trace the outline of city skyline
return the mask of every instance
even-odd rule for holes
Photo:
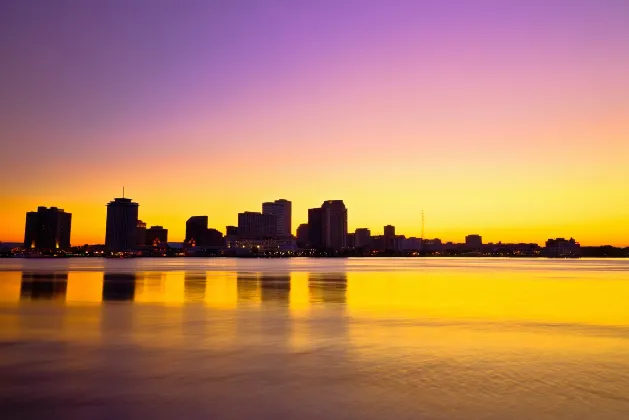
[[[468,251],[480,248],[485,245],[537,245],[537,242],[492,240],[483,242],[483,236],[476,233],[467,234],[463,241],[459,241],[423,236],[423,211],[422,216],[422,236],[418,237],[397,232],[395,226],[388,224],[383,227],[383,231],[373,234],[369,228],[348,229],[348,210],[342,200],[326,200],[318,207],[308,209],[308,222],[299,226],[287,235],[290,224],[292,201],[283,199],[262,203],[262,212],[243,211],[237,214],[238,224],[225,226],[225,233],[210,226],[208,216],[191,216],[185,222],[185,240],[168,240],[169,229],[159,225],[153,225],[147,229],[147,223],[138,218],[140,204],[127,197],[120,197],[107,203],[106,232],[104,247],[107,252],[128,252],[147,247],[157,247],[161,244],[178,243],[188,246],[195,246],[215,248],[246,248],[295,250],[301,248],[335,251],[366,247],[387,251],[418,250],[424,248],[424,242],[429,250],[434,244],[440,249],[442,245],[465,245]],[[70,248],[89,244],[71,243],[71,225],[72,214],[56,207],[39,206],[37,212],[26,212],[23,248],[41,251],[66,250]],[[581,246],[571,235],[569,241],[561,237],[547,239],[546,244],[557,242],[560,249],[564,243]],[[406,241],[405,245],[397,239]]]
[[[1,195],[0,241],[22,241],[25,211],[50,204],[73,213],[73,243],[103,243],[105,211],[102,204],[118,194],[120,184],[141,204],[140,219],[169,229],[169,239],[184,240],[186,220],[192,215],[206,214],[217,229],[236,224],[237,213],[275,197],[289,197],[293,203],[292,231],[307,219],[307,209],[331,198],[340,198],[351,211],[348,229],[367,228],[377,235],[387,223],[408,236],[421,236],[421,209],[426,213],[426,236],[458,241],[476,231],[489,241],[541,243],[551,237],[578,237],[582,244],[629,246],[629,196],[624,193],[629,175],[629,107],[628,2],[610,0],[588,1],[381,1],[255,2],[250,8],[231,3],[123,2],[117,0],[95,4],[68,2],[1,2],[0,35],[11,42],[0,43],[0,52],[5,59],[0,80]]]

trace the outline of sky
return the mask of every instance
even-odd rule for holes
[[[307,210],[329,199],[342,199],[347,204],[349,229],[368,227],[377,235],[387,223],[396,226],[398,234],[420,236],[422,209],[425,215],[425,237],[462,242],[466,234],[480,233],[486,242],[542,242],[551,237],[575,237],[582,245],[629,245],[629,2],[623,0],[431,1],[276,0],[174,1],[149,0],[69,1],[24,0],[0,2],[0,241],[23,241],[25,213],[41,206],[57,206],[73,213],[72,244],[104,243],[106,203],[123,193],[140,204],[140,219],[169,229],[169,241],[184,240],[186,220],[193,215],[207,215],[211,226],[224,232],[226,225],[236,225],[238,211],[261,211],[261,202],[283,198],[293,201],[293,228],[307,221]]]

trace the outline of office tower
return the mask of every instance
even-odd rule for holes
[[[340,250],[346,248],[347,230],[347,210],[342,200],[330,200],[323,203],[322,207],[323,213],[323,219],[322,228],[324,245],[326,249],[335,250]]]
[[[324,248],[323,229],[323,208],[313,208],[308,210],[308,246],[315,249]]]
[[[59,209],[55,207],[48,208],[39,206],[37,212],[28,212],[26,215],[26,220],[24,242],[24,248],[36,249],[42,251],[46,250],[65,249],[70,248],[71,223],[71,213],[66,213],[63,209]]]
[[[208,216],[192,216],[187,220],[186,225],[186,231],[185,242],[190,244],[193,240],[197,246],[201,246],[205,245],[206,237],[208,226]]]
[[[226,226],[226,236],[236,236],[238,233],[238,228],[235,226]]]
[[[304,248],[308,245],[309,241],[309,228],[308,224],[300,224],[298,228],[296,233],[297,233],[296,237],[297,241],[297,246],[300,248]]]
[[[280,199],[273,202],[267,202],[262,204],[262,213],[266,215],[272,215],[276,217],[277,221],[276,230],[276,237],[290,237],[292,234],[292,203],[289,201],[284,199]]]
[[[146,231],[147,227],[146,223],[140,220],[138,220],[136,232],[136,245],[139,246],[144,246],[146,243]]]
[[[385,250],[394,250],[395,248],[395,227],[391,225],[388,225],[384,226],[384,232]]]
[[[106,250],[110,252],[126,252],[134,250],[137,243],[138,204],[127,198],[116,198],[107,204],[106,238],[105,243]]]
[[[465,239],[465,243],[467,247],[481,247],[482,245],[482,238],[481,236],[476,234],[471,234],[473,235],[467,235]]]
[[[221,232],[212,228],[208,228],[205,233],[205,237],[203,242],[203,246],[214,247],[221,247],[225,246],[225,238]]]
[[[146,240],[145,244],[149,246],[153,246],[162,243],[166,243],[168,240],[168,229],[165,229],[161,226],[152,226],[146,230]]]
[[[369,248],[371,245],[371,231],[367,228],[359,228],[355,230],[355,248]]]
[[[239,238],[259,239],[266,238],[272,238],[276,237],[277,227],[277,220],[276,216],[268,214],[264,214],[256,212],[246,212],[238,214],[238,226],[237,230]]]

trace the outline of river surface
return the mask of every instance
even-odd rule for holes
[[[220,259],[120,259],[0,259],[0,411],[2,418],[69,418],[356,419],[629,419],[629,260],[455,259]]]

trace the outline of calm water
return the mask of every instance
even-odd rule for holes
[[[629,260],[386,259],[314,260],[149,259],[129,260],[76,259],[64,260],[12,260],[0,260],[0,412],[3,418],[170,418],[273,419],[629,419]]]

